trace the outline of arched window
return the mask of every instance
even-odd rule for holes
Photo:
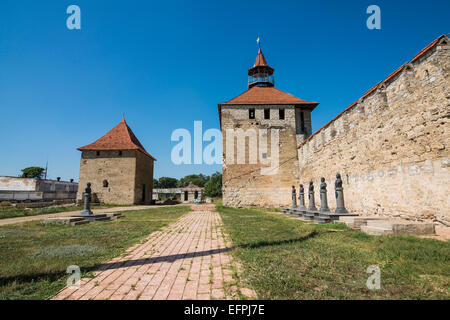
[[[107,180],[105,180],[107,179],[103,180],[103,187],[105,187],[105,188],[109,186],[109,184]]]

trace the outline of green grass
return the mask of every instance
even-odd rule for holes
[[[450,299],[450,243],[431,239],[425,239],[409,236],[396,236],[380,237],[372,236],[348,228],[343,224],[318,225],[292,219],[268,210],[235,209],[218,206],[227,232],[230,236],[234,247],[233,253],[243,264],[243,278],[248,280],[256,291],[259,299],[441,299]],[[366,282],[370,274],[365,272],[370,265],[377,265],[381,270],[381,290],[367,290]]]
[[[151,233],[172,222],[191,209],[187,206],[177,206],[135,211],[124,212],[125,217],[111,222],[93,223],[74,227],[66,226],[44,225],[39,221],[4,226],[0,228],[0,299],[47,299],[51,297],[64,287],[68,276],[65,271],[69,265],[77,265],[81,268],[82,276],[89,276],[90,272],[103,263],[121,254],[129,247],[141,241]]]
[[[14,218],[19,217],[33,216],[37,215],[57,213],[74,211],[83,210],[83,205],[74,205],[72,206],[57,206],[41,208],[30,209],[10,208],[4,208],[0,207],[0,219]],[[120,206],[121,205],[102,204],[97,206],[93,206],[92,209],[100,209]]]

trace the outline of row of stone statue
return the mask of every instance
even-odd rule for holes
[[[299,207],[297,204],[296,188],[292,185],[292,209],[300,211],[319,212],[325,213],[330,212],[327,201],[327,185],[324,178],[322,176],[321,181],[320,190],[320,194],[321,206],[319,211],[315,206],[314,189],[314,185],[312,180],[310,181],[308,194],[309,204],[307,209],[305,205],[304,189],[302,184],[300,184],[299,195]],[[336,208],[334,213],[339,214],[344,214],[348,213],[345,207],[341,175],[338,173],[336,176],[335,186]]]

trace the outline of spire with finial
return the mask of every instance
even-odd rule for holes
[[[254,86],[265,87],[274,87],[274,79],[273,75],[274,69],[269,66],[262,52],[260,45],[260,39],[258,36],[257,42],[259,46],[257,55],[254,66],[248,70],[248,87],[250,88]]]

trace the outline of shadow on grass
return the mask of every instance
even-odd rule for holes
[[[300,242],[302,242],[315,237],[320,234],[318,233],[320,232],[314,231],[306,235],[306,236],[294,239],[281,240],[277,241],[260,241],[255,243],[245,244],[238,245],[237,247],[242,248],[257,248],[270,246],[274,246],[286,244],[290,244]],[[323,232],[321,233],[325,233],[327,232]]]
[[[64,271],[54,271],[56,272],[40,273],[34,273],[26,275],[16,275],[8,277],[0,277],[0,286],[4,286],[13,283],[19,283],[17,284],[36,282],[42,280],[46,280],[50,282],[54,282],[59,280],[63,277],[69,275]]]
[[[246,249],[251,248],[257,248],[287,244],[305,241],[319,235],[319,232],[314,231],[303,237],[278,241],[263,241],[247,244],[243,244],[231,247],[209,250],[179,254],[150,258],[126,260],[110,263],[98,264],[92,267],[82,268],[82,272],[103,271],[127,267],[144,265],[165,262],[174,262],[179,259],[198,257],[211,255],[221,253],[228,252],[236,248],[242,248]],[[54,272],[24,275],[17,275],[9,277],[0,277],[0,287],[14,282],[21,283],[34,282],[38,280],[46,280],[52,282],[56,281],[68,275],[65,271],[56,271]]]

